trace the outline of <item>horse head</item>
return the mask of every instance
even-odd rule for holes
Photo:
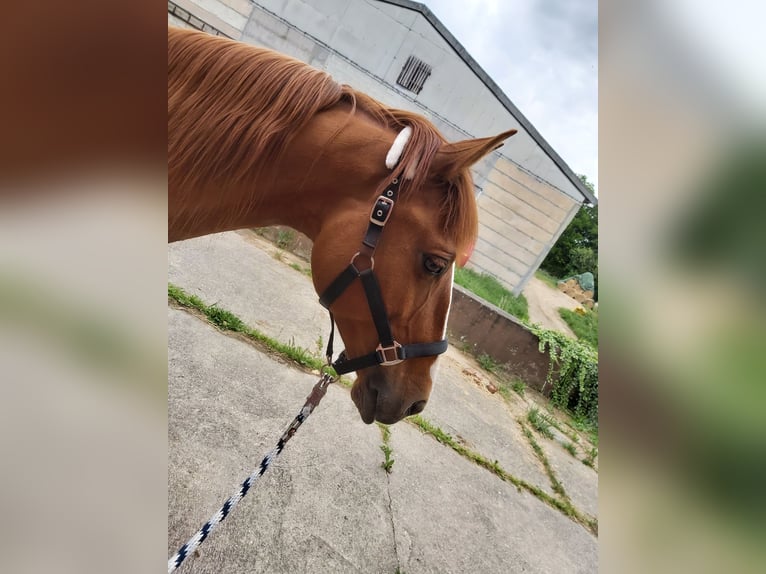
[[[314,241],[312,256],[312,273],[315,286],[333,315],[346,346],[345,355],[351,359],[368,356],[374,358],[361,367],[352,360],[348,362],[358,374],[350,394],[364,422],[391,424],[423,410],[429,398],[437,366],[437,354],[446,349],[446,329],[451,300],[455,266],[466,262],[476,238],[478,223],[474,190],[469,168],[517,131],[512,130],[493,137],[442,144],[425,164],[416,159],[401,167],[400,178],[413,180],[415,169],[425,170],[424,177],[414,178],[420,184],[395,195],[390,188],[399,185],[396,178],[384,186],[378,200],[374,196],[344,201],[326,220]],[[381,340],[386,329],[379,324],[386,321],[395,344],[391,345]],[[376,231],[376,212],[385,220],[385,230]],[[365,247],[371,233],[376,234],[375,246]],[[397,199],[392,206],[385,201],[386,194]],[[366,281],[355,280],[354,273],[368,276]],[[377,284],[377,295],[370,293],[370,283]],[[371,302],[379,295],[381,303]]]

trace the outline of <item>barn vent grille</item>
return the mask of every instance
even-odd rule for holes
[[[178,18],[193,28],[211,34],[228,38],[229,36],[216,28],[208,24],[182,8],[173,2],[168,0],[168,13]]]
[[[425,82],[432,72],[432,68],[422,61],[414,56],[409,56],[398,77],[396,83],[404,88],[417,94],[419,94]]]

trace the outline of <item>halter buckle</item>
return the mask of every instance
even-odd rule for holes
[[[379,196],[372,210],[370,217],[370,222],[381,227],[383,227],[387,222],[393,210],[394,202],[392,199],[383,196]]]
[[[380,344],[376,347],[376,352],[380,361],[379,366],[391,366],[402,362],[404,359],[400,358],[398,349],[402,347],[398,342],[394,341],[392,346],[384,347]],[[389,358],[389,356],[393,356],[393,358]]]

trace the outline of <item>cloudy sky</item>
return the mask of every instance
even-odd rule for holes
[[[558,153],[575,173],[586,175],[598,187],[598,112],[597,75],[598,71],[597,0],[422,0],[454,35]]]

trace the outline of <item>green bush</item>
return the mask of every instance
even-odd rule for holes
[[[548,351],[550,358],[549,370],[545,385],[552,384],[551,401],[554,405],[571,411],[575,416],[584,418],[594,425],[598,425],[598,355],[596,350],[588,344],[573,340],[560,332],[532,326],[532,330],[539,338],[539,350],[543,352]]]
[[[523,295],[515,296],[509,291],[494,277],[465,268],[457,268],[455,275],[455,282],[487,301],[525,322],[529,321],[527,300]]]

